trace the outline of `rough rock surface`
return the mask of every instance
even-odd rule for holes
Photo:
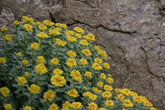
[[[141,95],[145,96],[160,110],[165,110],[165,44],[165,0],[0,0],[0,26],[10,24],[15,19],[20,19],[21,15],[26,15],[34,18],[38,20],[48,19],[57,22],[66,23],[71,28],[75,26],[79,26],[85,29],[87,33],[91,32],[94,33],[97,39],[96,44],[105,49],[109,57],[109,62],[111,66],[110,72],[115,80],[115,87],[119,87],[122,88],[126,87],[137,92]]]

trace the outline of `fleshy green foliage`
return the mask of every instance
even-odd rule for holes
[[[122,110],[156,110],[152,105],[146,98],[142,96],[138,96],[136,93],[125,88],[123,89],[113,89],[112,84],[113,84],[113,80],[108,72],[111,66],[107,63],[107,57],[105,51],[101,50],[98,46],[94,46],[91,42],[95,41],[95,37],[93,34],[89,34],[85,35],[83,29],[76,27],[72,30],[67,30],[67,26],[64,24],[56,23],[56,24],[48,20],[44,20],[43,22],[34,22],[33,19],[25,16],[23,16],[21,22],[15,20],[12,28],[8,30],[9,29],[5,27],[1,27],[0,38],[0,103],[0,109],[13,110],[60,110]]]

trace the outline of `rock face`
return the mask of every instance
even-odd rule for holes
[[[110,72],[115,80],[115,87],[119,87],[122,88],[126,87],[137,92],[141,95],[145,96],[160,110],[165,110],[165,44],[165,0],[14,0],[0,0],[0,26],[10,24],[15,19],[20,19],[21,16],[26,15],[40,21],[44,19],[48,19],[57,22],[65,23],[71,28],[75,26],[79,26],[86,30],[87,33],[91,32],[95,34],[97,40],[96,44],[105,49],[109,57],[109,62],[111,66],[111,70]]]

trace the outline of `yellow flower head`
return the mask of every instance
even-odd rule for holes
[[[66,81],[64,77],[63,76],[55,75],[53,76],[52,76],[50,80],[52,85],[56,86],[57,87],[63,87],[64,85],[65,83],[66,85]]]
[[[97,110],[106,110],[106,109],[102,107]]]
[[[154,105],[152,103],[147,100],[145,101],[144,102],[144,106],[148,107],[152,107]]]
[[[19,57],[23,56],[22,55],[22,54],[23,53],[19,52],[15,54]]]
[[[0,63],[4,64],[5,62],[5,58],[4,57],[0,57]]]
[[[99,94],[103,91],[101,89],[100,91],[97,87],[93,87],[92,90],[94,93]]]
[[[45,25],[41,24],[39,26],[39,30],[43,31],[47,29],[47,27]]]
[[[81,34],[75,33],[75,35],[77,38],[81,38]]]
[[[95,41],[95,36],[92,34],[87,34],[87,36],[83,36],[83,38],[84,38],[88,41]]]
[[[18,82],[19,87],[20,86],[24,86],[24,84],[28,82],[26,80],[23,76],[19,76],[18,78],[17,76]]]
[[[118,95],[121,91],[121,89],[117,88],[115,90],[116,95],[117,93]]]
[[[85,72],[85,76],[91,78],[92,77],[92,73],[90,71],[86,71],[88,72]]]
[[[1,87],[0,90],[1,95],[5,97],[7,97],[10,92],[10,90],[6,87]]]
[[[31,48],[35,50],[39,48],[38,42],[37,44],[36,42],[31,44]]]
[[[107,82],[110,84],[113,84],[114,80],[111,78],[107,78]]]
[[[68,67],[69,66],[71,69],[73,66],[77,66],[76,60],[73,58],[69,58],[66,63]]]
[[[55,97],[55,95],[53,91],[51,90],[47,90],[49,91],[45,92],[43,96],[44,100],[52,101]]]
[[[61,75],[63,72],[61,69],[57,68],[53,70],[53,74],[56,75]]]
[[[92,101],[89,105],[89,109],[92,110],[96,110],[97,108],[97,104],[93,102]]]
[[[54,25],[54,22],[52,22],[48,20],[43,20],[43,23],[46,25],[50,27]]]
[[[74,27],[74,29],[73,30],[80,34],[84,34],[84,30],[82,28],[78,27]]]
[[[101,81],[97,82],[97,86],[100,87],[104,86],[103,85],[103,83],[104,82]]]
[[[39,32],[37,35],[38,38],[43,39],[48,37],[48,35],[47,34],[43,32]]]
[[[12,38],[11,34],[7,34],[3,36],[3,39],[8,41],[11,42]]]
[[[40,22],[36,22],[35,25],[38,26],[42,23]]]
[[[134,98],[133,96],[133,101],[137,103],[142,103],[143,100],[142,99],[140,96],[135,96]]]
[[[61,40],[62,39],[56,38],[55,46],[56,45],[61,46],[65,46],[66,44],[66,42]]]
[[[130,90],[129,90],[126,88],[125,88],[121,90],[121,93],[127,96],[131,95],[130,94]]]
[[[73,37],[69,35],[67,35],[67,39],[70,43],[77,42],[77,38]]]
[[[108,98],[107,99],[111,97],[112,96],[111,92],[107,91],[106,91],[102,93],[102,97],[104,98]]]
[[[39,74],[44,74],[48,72],[47,69],[44,64],[39,64],[35,66],[36,73]]]
[[[67,55],[70,57],[75,57],[76,55],[76,53],[70,50],[70,51],[67,52]]]
[[[98,50],[98,54],[102,56],[106,61],[107,59],[107,55],[105,51],[100,49]]]
[[[71,90],[66,92],[66,94],[70,96],[70,97],[74,97],[74,98],[78,96],[78,91],[75,89],[71,89]]]
[[[100,50],[99,46],[95,46],[93,47],[95,51],[96,49],[97,51]]]
[[[25,66],[29,63],[28,62],[27,60],[22,60],[22,65]]]
[[[31,92],[29,93],[35,94],[39,93],[40,89],[40,87],[38,86],[39,85],[33,84],[27,89]]]
[[[71,103],[70,107],[75,110],[77,110],[81,107],[81,103],[79,102],[75,102]]]
[[[115,103],[111,100],[107,100],[106,99],[105,104],[107,107],[112,107],[114,104]]]
[[[86,57],[87,55],[87,57],[92,55],[91,51],[89,49],[85,49],[81,51]]]
[[[62,34],[59,32],[60,30],[59,31],[60,27],[59,29],[57,28],[55,29],[50,29],[49,31],[49,35],[54,37],[55,36]]]
[[[70,75],[71,76],[73,80],[80,82],[82,82],[82,77],[79,71],[77,70],[72,70],[72,71]]]
[[[42,56],[38,56],[37,58],[37,62],[38,64],[46,62],[45,58]]]
[[[33,26],[32,26],[29,24],[25,24],[24,23],[23,28],[25,31],[28,31],[32,32],[33,30]]]
[[[102,66],[101,66],[97,63],[93,63],[91,67],[92,68],[95,70],[102,70]]]
[[[4,106],[5,110],[11,110],[12,108],[11,104],[5,104]]]
[[[52,103],[48,109],[49,110],[58,110],[58,106],[54,103],[53,104]]]
[[[66,102],[62,105],[63,108],[69,108],[70,107],[70,103],[68,101],[64,101]],[[68,110],[69,110],[70,109],[68,109]]]
[[[110,65],[106,62],[107,63],[103,63],[103,67],[106,69],[110,69]]]
[[[80,61],[80,62],[83,66],[87,64],[88,64],[86,59],[81,58]]]
[[[100,79],[106,79],[106,75],[103,73],[100,74]]]
[[[50,62],[51,64],[56,65],[60,62],[59,61],[57,58],[52,58]]]
[[[64,33],[67,35],[73,35],[75,32],[71,30],[68,30]]]
[[[112,86],[108,85],[104,85],[104,89],[105,91],[109,91],[113,90]]]
[[[158,110],[154,107],[151,107],[151,110]]]
[[[84,46],[88,46],[89,45],[87,40],[83,39],[84,40],[80,40],[80,44]]]
[[[25,77],[29,77],[30,73],[28,72],[26,72],[24,73]]]
[[[126,107],[133,107],[133,103],[128,99],[125,99],[123,102],[123,106]]]
[[[31,106],[25,106],[23,110],[32,110]]]
[[[118,100],[122,100],[126,97],[124,95],[120,94],[118,94],[117,97]]]
[[[102,63],[102,59],[98,58],[96,58],[95,57],[94,62],[100,64]]]
[[[14,23],[15,26],[17,26],[21,23],[17,20],[15,20]]]
[[[8,28],[3,26],[2,25],[1,30],[2,32],[7,31],[8,31]]]
[[[88,90],[88,89],[85,85],[83,88],[84,90]]]

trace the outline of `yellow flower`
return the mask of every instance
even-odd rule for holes
[[[7,34],[3,36],[3,39],[8,41],[11,42],[12,38],[11,34]]]
[[[151,107],[151,110],[158,110],[154,107]]]
[[[15,54],[19,57],[23,56],[22,55],[22,54],[23,53],[19,52]]]
[[[50,27],[54,25],[54,23],[48,20],[44,20],[43,23],[48,26],[50,26]]]
[[[113,84],[114,80],[111,78],[107,78],[107,82],[110,84]]]
[[[96,49],[97,51],[100,50],[99,46],[95,46],[93,47],[95,51]]]
[[[97,95],[92,94],[88,96],[90,100],[95,101],[97,99]]]
[[[92,68],[95,70],[102,70],[102,66],[101,66],[97,63],[93,63],[91,67]]]
[[[142,103],[142,101],[143,101],[141,97],[137,96],[135,96],[134,98],[133,96],[133,101],[137,103]]]
[[[85,49],[81,51],[85,56],[91,56],[92,54],[90,50],[89,49]]]
[[[125,88],[121,90],[121,93],[127,96],[131,95],[130,94],[130,90],[129,90],[126,88]]]
[[[88,90],[88,89],[85,85],[83,88],[84,90]]]
[[[84,34],[84,30],[82,28],[78,27],[74,27],[74,29],[73,30],[80,34]]]
[[[38,26],[42,23],[40,22],[36,22],[35,25]]]
[[[80,61],[80,62],[83,66],[87,64],[88,64],[86,59],[81,58]]]
[[[107,56],[105,51],[100,49],[98,50],[98,54],[102,56],[105,60],[107,60]]]
[[[29,77],[30,73],[28,72],[23,73],[25,74],[25,77]]]
[[[32,110],[31,106],[25,106],[23,110]]]
[[[60,62],[59,61],[57,58],[52,58],[50,62],[51,64],[56,65]]]
[[[39,48],[38,42],[37,44],[36,42],[31,44],[31,48],[35,50]]]
[[[60,30],[59,31],[60,27],[59,29],[57,28],[55,29],[50,29],[49,31],[49,35],[54,37],[55,36],[62,34],[59,32]]]
[[[4,57],[0,57],[0,63],[4,64],[5,62],[5,58]]]
[[[34,24],[34,22],[33,18],[29,18],[28,16],[22,16],[22,21],[25,23],[30,22],[28,23]]]
[[[71,69],[73,66],[77,66],[76,60],[73,58],[69,58],[66,63],[68,67],[69,66]]]
[[[77,42],[77,38],[73,37],[69,35],[67,35],[67,39],[70,43]]]
[[[5,110],[11,110],[12,108],[11,104],[5,104],[4,106]]]
[[[111,100],[107,100],[106,99],[105,104],[107,107],[112,107],[114,104],[115,103]]]
[[[37,35],[37,37],[43,39],[48,37],[48,35],[47,34],[43,32],[39,32]]]
[[[70,103],[68,101],[64,101],[66,102],[62,105],[63,108],[69,108],[70,107]],[[68,110],[69,110],[70,109],[68,109]]]
[[[92,77],[92,73],[90,71],[86,71],[88,72],[85,72],[85,76],[91,78]]]
[[[53,70],[53,74],[56,75],[61,75],[63,72],[61,69],[57,68]]]
[[[83,36],[83,38],[84,38],[88,41],[95,41],[95,36],[92,34],[87,34],[87,36]]]
[[[109,98],[113,95],[108,91],[106,91],[102,93],[102,97],[105,98]]]
[[[65,83],[66,85],[66,81],[64,77],[63,76],[55,75],[53,76],[52,76],[50,80],[52,85],[56,86],[57,87],[63,87],[64,85]]]
[[[10,92],[10,90],[6,87],[1,87],[0,90],[2,96],[7,97]]]
[[[65,24],[56,23],[55,26],[60,27],[66,30],[67,29],[67,25]]]
[[[35,66],[36,73],[39,74],[44,74],[48,72],[47,69],[44,64],[39,64]]]
[[[47,27],[45,25],[41,24],[39,26],[39,30],[43,31],[47,29]]]
[[[42,56],[38,56],[37,58],[37,62],[38,64],[43,63],[46,61],[44,57]]]
[[[89,109],[92,110],[96,110],[97,108],[97,104],[93,102],[92,101],[89,105]]]
[[[67,55],[70,57],[75,57],[76,55],[76,53],[70,50],[70,51],[67,52]]]
[[[133,107],[133,105],[131,101],[129,99],[125,99],[123,102],[123,106],[126,107]]]
[[[121,89],[117,88],[115,90],[116,95],[117,93],[118,95],[121,91]]]
[[[104,85],[104,90],[107,91],[111,91],[113,89],[112,86],[108,85]]]
[[[106,75],[103,73],[100,74],[100,79],[106,79]]]
[[[103,63],[103,67],[106,69],[110,69],[110,65],[107,63]]]
[[[118,100],[122,100],[126,97],[124,95],[120,94],[118,94],[117,97]]]
[[[94,93],[95,93],[99,94],[103,91],[98,89],[99,88],[93,87],[92,90]]]
[[[71,76],[73,80],[80,82],[82,82],[82,77],[79,71],[77,70],[72,70],[72,71],[70,75]]]
[[[17,26],[21,23],[17,20],[15,20],[14,23],[15,26]]]
[[[56,45],[61,46],[65,46],[66,44],[66,42],[61,40],[62,39],[56,38],[55,46]]]
[[[2,25],[1,30],[2,32],[7,31],[8,31],[8,28],[3,26]]]
[[[31,92],[29,93],[35,94],[39,93],[40,89],[40,87],[38,86],[39,85],[33,84],[27,89]]]
[[[70,96],[70,97],[74,97],[74,98],[78,96],[78,91],[75,89],[71,89],[71,90],[66,92],[66,94]]]
[[[81,103],[79,102],[75,102],[71,103],[70,107],[75,110],[77,110],[81,107]]]
[[[77,38],[81,38],[81,34],[75,33],[75,35]]]
[[[106,109],[102,107],[97,110],[106,110]]]
[[[152,103],[147,100],[145,101],[144,102],[144,106],[148,107],[152,107],[153,106]]]
[[[97,86],[100,87],[104,86],[103,85],[103,83],[104,82],[101,81],[97,82]]]
[[[80,44],[86,46],[88,46],[89,45],[87,40],[83,39],[84,40],[80,40]]]
[[[23,66],[25,66],[29,63],[28,62],[27,60],[23,60],[22,63]]]
[[[135,92],[131,91],[130,91],[130,96],[135,97],[139,95]]]
[[[101,64],[102,63],[102,59],[98,58],[96,58],[95,57],[94,62],[97,63]]]
[[[48,109],[49,110],[58,110],[58,106],[54,103],[53,104],[52,103]]]
[[[20,76],[17,77],[18,81],[18,85],[20,86],[24,86],[25,83],[27,83],[26,79],[24,77]]]
[[[47,90],[49,91],[45,92],[43,96],[44,100],[47,100],[52,101],[55,97],[55,95],[53,91],[51,90]]]
[[[29,24],[25,24],[24,23],[23,28],[25,31],[28,31],[32,32],[33,30],[33,26],[32,26]]]
[[[73,35],[75,32],[71,30],[68,30],[64,33],[67,35]]]

